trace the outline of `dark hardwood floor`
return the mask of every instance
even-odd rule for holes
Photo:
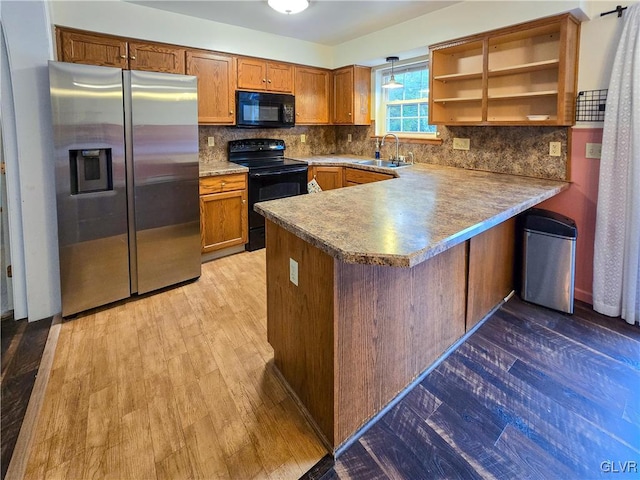
[[[0,414],[1,430],[0,435],[1,453],[0,462],[1,478],[5,477],[35,381],[51,324],[53,318],[30,323],[25,320],[15,321],[11,318],[1,320],[1,383]]]
[[[596,314],[588,305],[578,302],[573,317],[526,303],[514,296],[394,407],[336,460],[333,466],[325,460],[323,476],[316,468],[306,478],[339,479],[427,479],[448,478],[549,479],[640,478],[640,327]]]

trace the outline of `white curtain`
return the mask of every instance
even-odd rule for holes
[[[624,26],[614,63],[607,97],[600,171],[595,240],[594,263],[593,304],[596,311],[612,317],[620,316],[631,324],[640,322],[640,123],[640,4],[631,4],[624,13]]]

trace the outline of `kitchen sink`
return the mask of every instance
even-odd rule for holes
[[[393,162],[386,160],[364,160],[362,161],[355,162],[356,164],[365,165],[376,166],[380,167],[395,168],[408,166],[412,164],[405,162]]]

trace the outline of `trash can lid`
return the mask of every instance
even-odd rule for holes
[[[558,213],[543,209],[535,208],[531,208],[524,213],[524,229],[573,238],[577,238],[577,227],[574,220]]]

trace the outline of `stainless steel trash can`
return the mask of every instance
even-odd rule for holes
[[[577,228],[574,220],[554,212],[541,209],[530,209],[524,214],[523,229],[523,249],[521,298],[526,301],[571,314],[574,307],[575,255]]]

